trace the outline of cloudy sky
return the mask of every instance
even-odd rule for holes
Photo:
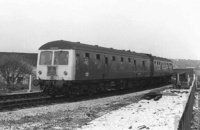
[[[150,53],[157,56],[169,58],[194,59],[200,60],[200,2],[197,0],[8,0],[0,0],[0,52],[27,52],[36,53],[38,48],[45,43],[56,40],[64,40],[84,43],[88,44],[114,48],[119,49],[131,50],[137,52]]]

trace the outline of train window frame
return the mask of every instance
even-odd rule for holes
[[[68,51],[64,51],[60,50],[62,51],[54,51],[54,56],[53,65],[68,65],[69,63],[69,52]]]
[[[91,58],[90,53],[85,53],[84,57],[90,59]]]
[[[116,57],[114,56],[112,56],[112,61],[116,61]]]
[[[134,60],[134,66],[136,67],[137,66],[137,62],[135,58]]]
[[[100,54],[96,54],[96,58],[97,60],[101,60],[101,55]]]
[[[124,58],[122,56],[120,59],[121,62],[124,62]]]
[[[104,59],[105,61],[104,60],[105,65],[107,65],[108,67],[109,61],[109,57],[107,56],[106,55]]]
[[[144,61],[143,59],[142,64],[144,68],[146,67],[145,62],[145,60]]]
[[[40,54],[39,65],[52,65],[53,59],[53,52],[52,51],[41,51]],[[45,62],[43,63],[44,60],[41,60],[45,58],[42,58],[43,54],[43,53],[47,53],[48,52],[50,55],[50,57],[48,62]],[[46,58],[45,59],[46,61]]]
[[[76,66],[77,64],[80,65],[80,54],[76,54]]]
[[[128,58],[128,62],[131,63],[131,58]]]

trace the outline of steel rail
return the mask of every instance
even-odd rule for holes
[[[61,103],[73,102],[89,100],[94,99],[103,98],[118,95],[132,93],[136,92],[134,89],[123,89],[125,90],[113,91],[108,91],[103,93],[99,93],[92,96],[84,95],[78,95],[74,98],[71,99],[67,97],[62,96],[58,96],[54,98],[49,97],[51,96],[46,96],[42,94],[40,95],[39,93],[37,96],[33,95],[32,98],[29,94],[28,97],[30,98],[10,98],[13,100],[1,100],[0,103],[0,112],[5,111],[11,111],[17,109],[25,108],[34,107],[41,105],[47,105]],[[152,90],[159,89],[164,86],[163,85],[162,83],[162,85],[154,87],[150,89],[141,90],[139,91],[141,92],[147,90]]]
[[[31,93],[27,93],[13,94],[4,95],[0,95],[0,102],[2,102],[10,100],[22,99],[29,98],[37,97],[46,96],[41,92],[33,92]]]

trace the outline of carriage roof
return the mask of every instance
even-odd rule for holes
[[[166,58],[159,57],[153,56],[154,60],[162,61],[171,62],[172,62],[172,61]]]
[[[122,54],[133,55],[148,59],[150,59],[148,58],[150,57],[145,54],[133,52],[132,53],[129,49],[128,51],[122,50],[117,50],[117,49],[101,47],[97,45],[91,45],[85,44],[78,42],[73,42],[61,40],[57,40],[59,41],[55,41],[49,42],[43,45],[38,49],[41,50],[46,50],[61,49],[61,50],[64,49],[71,49],[78,50],[93,51],[102,52],[107,53],[105,52],[114,53],[118,53]]]

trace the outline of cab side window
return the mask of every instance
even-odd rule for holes
[[[112,61],[116,61],[116,57],[114,56],[112,56]]]
[[[143,68],[145,68],[145,61],[142,61]]]
[[[96,59],[99,60],[101,59],[100,54],[96,54]]]
[[[85,53],[84,59],[84,63],[88,68],[89,66],[90,53]]]
[[[76,54],[76,65],[79,66],[80,64],[80,54]]]

